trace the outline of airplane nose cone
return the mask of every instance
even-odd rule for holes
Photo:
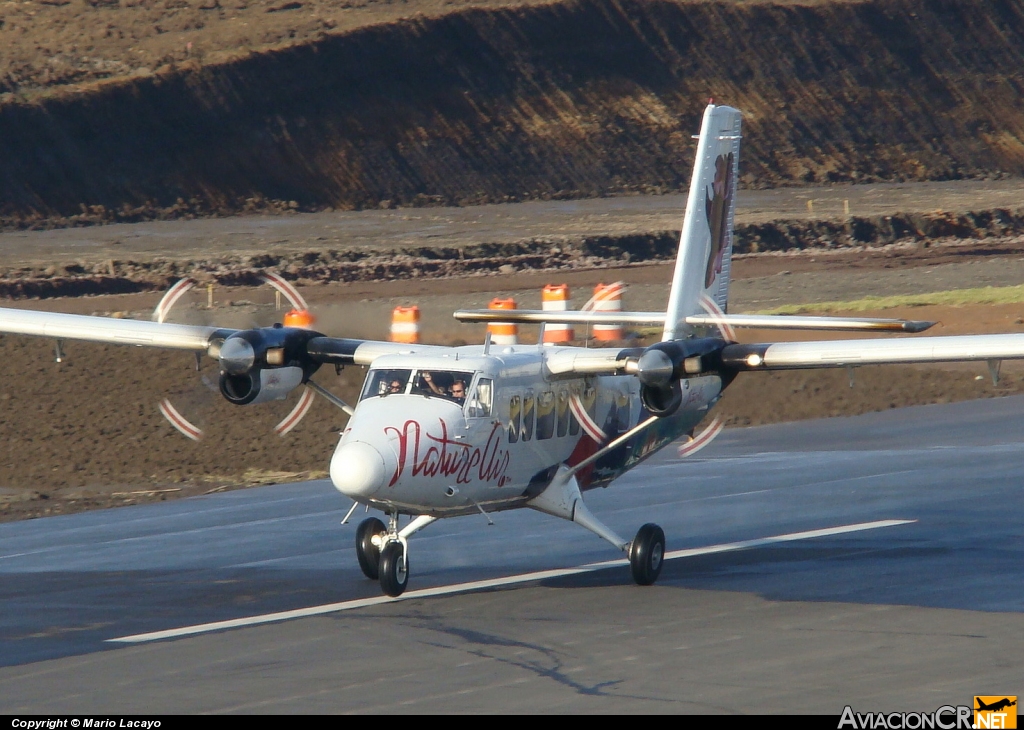
[[[386,484],[388,476],[383,458],[379,451],[367,443],[355,441],[343,445],[335,453],[332,459],[330,471],[332,482],[339,491],[350,497],[369,497]]]

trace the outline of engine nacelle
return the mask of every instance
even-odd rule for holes
[[[641,399],[646,409],[654,416],[667,417],[676,412],[683,401],[680,379],[718,369],[719,363],[719,353],[726,343],[718,338],[695,338],[683,340],[675,340],[657,343],[645,349],[637,362],[636,373],[641,385]]]
[[[642,385],[640,391],[641,400],[644,406],[652,415],[663,418],[671,415],[677,411],[682,402],[682,389],[679,380],[673,380],[670,384],[664,387],[657,387]]]
[[[220,346],[218,355],[221,370],[220,391],[228,401],[238,405],[247,405],[282,399],[308,379],[320,366],[308,356],[307,345],[309,340],[323,335],[310,330],[280,326],[267,327],[233,333]]]
[[[271,369],[258,369],[239,375],[222,373],[220,379],[220,391],[227,400],[238,405],[248,405],[283,399],[293,390],[302,384],[304,380],[303,370],[298,367],[280,367]]]

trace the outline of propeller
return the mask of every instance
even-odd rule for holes
[[[277,274],[270,272],[260,275],[260,280],[274,290],[277,309],[280,305],[282,296],[291,305],[291,309],[284,314],[282,323],[287,327],[310,328],[316,322],[306,301],[294,286]],[[155,322],[165,322],[171,317],[181,319],[196,319],[193,310],[209,313],[209,302],[204,306],[194,306],[186,311],[173,309],[189,292],[194,290],[198,282],[190,278],[183,278],[169,288],[155,308],[152,317]],[[197,441],[203,438],[204,432],[202,428],[187,417],[182,411],[192,412],[196,400],[209,401],[208,393],[199,398],[189,393],[184,399],[193,408],[178,408],[168,396],[161,400],[158,407],[162,415],[175,429],[188,438]],[[314,390],[305,387],[291,410],[274,426],[273,431],[283,437],[295,428],[309,411],[315,398]],[[209,373],[203,373],[202,354],[196,353],[196,370],[200,373],[199,382],[209,390],[219,394],[219,372],[212,379]],[[242,325],[243,330],[260,325],[254,320]],[[216,324],[229,324],[224,321]]]
[[[681,444],[678,448],[677,454],[679,458],[686,458],[696,453],[711,443],[721,432],[724,428],[724,423],[719,416],[715,416],[712,422],[700,433],[695,436],[689,437],[687,441]]]

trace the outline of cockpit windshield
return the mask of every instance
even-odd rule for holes
[[[372,397],[386,396],[390,394],[408,394],[442,398],[460,405],[464,405],[473,376],[473,372],[441,370],[382,369],[370,371],[360,400]]]
[[[464,404],[473,374],[469,372],[440,370],[421,370],[416,373],[412,388],[412,393],[432,397],[441,397],[460,405]]]

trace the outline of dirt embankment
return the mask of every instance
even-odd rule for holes
[[[536,238],[510,243],[487,243],[456,247],[404,247],[391,250],[344,249],[203,259],[106,260],[93,263],[81,261],[0,270],[0,297],[10,299],[68,297],[164,290],[184,275],[223,286],[259,286],[261,273],[272,270],[302,285],[340,282],[401,280],[512,273],[519,271],[556,271],[583,270],[675,259],[678,247],[679,231],[658,231],[644,234]],[[991,255],[1021,251],[1021,242],[1012,238],[1024,235],[1024,211],[996,210],[961,213],[899,214],[890,216],[854,217],[847,220],[783,220],[736,226],[735,251],[740,254],[799,249],[839,249],[860,246],[883,246],[901,241],[918,241],[927,245],[944,240],[992,240],[983,253]]]
[[[462,11],[328,34],[318,40],[206,66],[175,69],[43,96],[33,102],[12,96],[0,105],[0,214],[9,220],[90,214],[137,221],[178,206],[184,215],[229,212],[282,200],[301,208],[384,206],[592,196],[611,192],[681,190],[692,166],[692,139],[707,97],[739,107],[746,115],[742,184],[750,186],[819,181],[940,179],[1024,172],[1024,6],[1010,0],[874,0],[803,5],[622,0],[573,0],[548,4]]]

